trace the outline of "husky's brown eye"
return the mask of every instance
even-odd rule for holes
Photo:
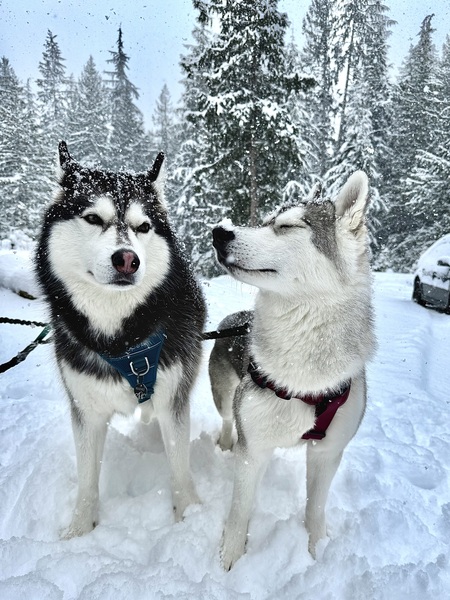
[[[136,232],[141,233],[148,233],[150,230],[150,224],[147,222],[143,222],[141,225],[136,228]]]
[[[99,226],[103,226],[103,221],[98,215],[94,214],[88,214],[83,217],[86,222],[90,224]]]

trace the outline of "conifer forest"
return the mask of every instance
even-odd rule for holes
[[[218,273],[212,252],[210,226],[227,217],[237,224],[257,224],[269,210],[284,202],[304,198],[315,182],[321,182],[326,196],[333,196],[353,170],[364,169],[371,179],[370,231],[374,270],[410,271],[423,249],[450,230],[450,36],[441,49],[433,43],[433,15],[424,15],[419,31],[395,76],[388,60],[389,37],[394,23],[383,0],[311,0],[302,25],[302,48],[294,42],[287,15],[279,10],[278,0],[192,0],[196,16],[191,40],[179,62],[184,92],[175,104],[166,85],[161,89],[149,130],[137,105],[139,90],[128,76],[127,36],[133,33],[119,30],[107,63],[99,66],[94,56],[88,56],[81,74],[68,74],[57,31],[48,31],[38,65],[39,78],[20,82],[7,56],[0,60],[0,242],[14,247],[20,235],[36,236],[44,206],[48,204],[55,187],[56,147],[62,138],[79,162],[112,170],[146,171],[160,149],[166,153],[166,191],[170,217],[198,273],[208,277]]]

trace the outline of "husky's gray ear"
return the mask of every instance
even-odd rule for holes
[[[340,192],[335,202],[336,212],[336,216],[347,220],[348,227],[352,231],[357,231],[363,223],[368,202],[369,188],[368,176],[362,171],[355,171],[349,178]]]
[[[165,170],[163,166],[165,156],[163,152],[159,152],[156,158],[152,167],[148,172],[148,178],[153,184],[156,189],[160,201],[164,204],[164,192],[165,174]]]

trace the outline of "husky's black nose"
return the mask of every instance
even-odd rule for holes
[[[217,257],[219,260],[223,260],[227,258],[228,254],[226,247],[227,247],[227,243],[235,239],[235,235],[233,231],[226,229],[221,226],[217,226],[212,230],[213,240],[213,245],[217,252]]]
[[[226,229],[221,226],[217,226],[212,230],[213,238],[213,242],[214,246],[222,244],[235,239],[235,235],[233,231]]]
[[[127,275],[134,274],[138,270],[140,265],[140,261],[137,255],[133,251],[129,250],[117,250],[111,257],[112,263],[115,269],[120,273]]]

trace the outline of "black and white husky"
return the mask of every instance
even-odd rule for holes
[[[305,202],[283,207],[267,218],[259,228],[236,227],[226,222],[213,229],[213,241],[218,260],[234,278],[259,288],[253,313],[239,313],[226,318],[219,329],[249,320],[251,329],[249,339],[218,340],[212,352],[209,367],[214,400],[224,420],[220,441],[222,448],[231,448],[233,415],[238,436],[235,448],[235,476],[233,498],[222,541],[221,557],[224,569],[230,569],[244,552],[249,518],[256,486],[274,448],[307,443],[307,495],[305,521],[309,536],[309,550],[314,557],[317,542],[326,535],[324,510],[330,485],[339,465],[344,449],[356,432],[363,416],[366,400],[365,365],[375,350],[368,244],[365,216],[368,197],[368,181],[364,172],[356,172],[348,180],[335,202],[321,199],[316,189]]]
[[[98,521],[99,473],[108,422],[114,413],[130,414],[141,403],[143,409],[154,413],[159,421],[170,468],[175,519],[180,520],[187,505],[198,501],[189,466],[189,394],[198,369],[205,312],[203,297],[169,224],[164,203],[161,166],[165,156],[159,154],[152,169],[142,174],[116,173],[85,168],[72,159],[65,143],[59,145],[61,172],[59,192],[46,212],[35,260],[38,278],[50,308],[57,362],[70,402],[78,468],[78,494],[72,520],[65,534],[66,539],[92,531]]]

